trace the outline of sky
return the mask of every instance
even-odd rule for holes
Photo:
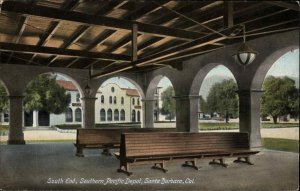
[[[268,72],[267,75],[280,76],[288,76],[294,78],[299,79],[299,49],[295,49],[297,50],[290,51],[278,59],[273,65]],[[205,78],[202,84],[199,94],[205,98],[207,95],[212,85],[221,81],[224,79],[235,79],[229,69],[222,65],[219,65],[210,71]],[[117,77],[113,77],[104,82],[102,86],[104,86],[109,83],[114,83],[118,84],[122,88],[130,88],[135,89],[135,85],[123,78]],[[172,85],[169,79],[165,77],[163,77],[157,86],[162,87],[162,91],[168,87]]]

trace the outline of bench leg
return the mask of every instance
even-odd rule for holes
[[[80,157],[84,157],[83,152],[83,148],[81,147],[77,147],[76,152],[76,156]]]
[[[129,164],[127,163],[124,165],[120,165],[120,168],[116,170],[118,171],[116,172],[122,172],[128,175],[129,176],[131,176],[133,173],[129,171]]]
[[[238,157],[238,159],[233,161],[236,163],[245,163],[251,165],[255,165],[250,161],[250,157],[249,156],[247,157]],[[243,158],[244,158],[244,160],[240,160]]]
[[[162,163],[154,163],[154,166],[152,166],[152,169],[156,169],[161,170],[165,173],[168,171],[165,167],[165,161],[160,162]],[[161,167],[158,166],[159,164],[160,166]]]
[[[108,156],[112,156],[112,154],[108,148],[105,148],[103,149],[101,154]]]
[[[194,160],[190,161],[185,161],[184,165],[183,163],[182,166],[183,167],[191,167],[197,170],[199,170],[200,167],[197,167],[197,162],[195,158]]]
[[[214,159],[210,162],[209,163],[210,165],[214,164],[224,166],[222,167],[226,167],[229,165],[225,163],[223,158],[220,159]],[[216,162],[216,160],[219,160],[219,162]]]

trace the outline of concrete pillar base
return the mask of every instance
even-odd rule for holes
[[[9,140],[8,139],[7,144],[12,145],[24,145],[27,143],[23,140]]]

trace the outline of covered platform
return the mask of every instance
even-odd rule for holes
[[[197,171],[191,168],[182,168],[180,162],[173,162],[167,165],[169,170],[167,174],[160,171],[151,169],[151,165],[134,166],[131,170],[135,173],[129,177],[122,173],[117,173],[119,162],[114,156],[102,156],[98,150],[85,150],[86,157],[76,157],[74,147],[71,143],[52,143],[50,144],[29,144],[21,146],[15,145],[0,145],[1,157],[1,170],[0,189],[17,190],[171,190],[208,191],[206,190],[214,191],[218,190],[227,191],[255,191],[272,191],[297,190],[299,185],[299,171],[298,154],[293,153],[265,150],[252,157],[252,161],[255,165],[239,164],[234,163],[229,159],[225,161],[230,165],[227,168],[209,165],[207,160],[199,161],[200,170]]]

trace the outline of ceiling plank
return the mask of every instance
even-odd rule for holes
[[[22,16],[19,21],[17,29],[16,36],[15,36],[13,41],[14,43],[18,43],[26,27],[27,21],[28,23],[28,18],[23,16]],[[7,63],[8,64],[9,64],[12,58],[14,53],[12,52],[11,52],[8,58]]]
[[[40,38],[39,43],[38,41],[37,46],[44,46],[51,38],[55,33],[61,24],[61,22],[57,21],[51,21],[51,23],[47,30],[45,32]],[[79,1],[80,0],[69,0],[63,5],[62,9],[65,10],[71,10],[75,8],[78,5]],[[33,56],[29,59],[30,60],[26,63],[29,64],[34,60],[37,55],[38,54],[33,54]]]
[[[264,1],[267,3],[278,6],[284,8],[285,8],[296,11],[300,11],[299,6],[300,5],[289,3],[290,2],[278,1]]]
[[[94,78],[94,79],[108,75],[113,74],[127,70],[128,70],[136,66],[138,67],[154,62],[158,60],[166,59],[178,54],[197,48],[203,47],[209,45],[210,45],[216,42],[219,42],[228,38],[229,37],[221,36],[219,34],[210,34],[203,37],[197,39],[191,42],[187,42],[160,52],[149,56],[144,58],[139,59],[126,65],[123,65],[117,69],[112,70],[114,71],[109,71],[101,73],[95,74],[91,77]],[[220,31],[221,32],[226,35],[230,35],[234,30],[234,26],[233,28],[231,28]]]
[[[115,60],[126,61],[130,61],[131,57],[126,55],[114,54],[105,53],[91,52],[77,50],[65,49],[49,47],[39,47],[32,45],[17,44],[0,42],[0,50],[5,51],[10,51],[28,53],[35,53],[52,55],[56,55],[70,57],[74,57],[93,58],[107,60],[112,60],[117,61]]]
[[[173,37],[187,39],[193,39],[201,37],[202,33],[173,28],[160,26],[156,25],[147,24],[125,20],[102,16],[95,16],[82,13],[78,12],[71,11],[65,12],[65,11],[53,8],[35,5],[30,6],[26,3],[17,2],[11,1],[5,1],[2,5],[2,10],[12,12],[18,13],[26,15],[30,15],[43,17],[50,18],[57,21],[63,20],[66,21],[84,23],[82,24],[91,26],[95,25],[99,25],[114,29],[118,29],[131,30],[132,24],[138,24],[139,32],[145,33],[149,33],[155,35]]]

